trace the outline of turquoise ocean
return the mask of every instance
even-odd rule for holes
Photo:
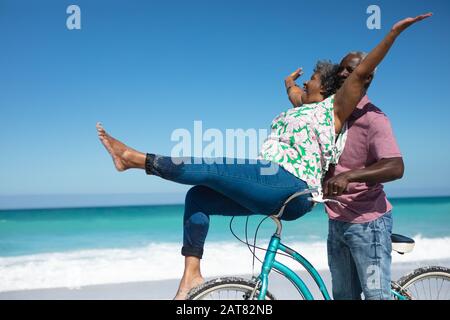
[[[150,206],[103,207],[81,208],[14,210],[0,210],[0,291],[61,287],[77,288],[85,285],[180,278],[184,261],[181,255],[183,205],[157,205]],[[413,252],[403,256],[394,255],[393,263],[427,260],[450,260],[450,197],[433,198],[408,198],[390,199],[393,205],[394,232],[413,237],[417,242]],[[230,217],[212,216],[203,262],[203,272],[205,276],[252,273],[252,256],[247,247],[234,238],[229,228]],[[298,220],[283,223],[282,239],[285,244],[299,251],[319,269],[327,268],[326,243],[328,220],[322,206],[318,205],[308,214]],[[276,228],[273,222],[268,218],[262,225],[258,234],[258,245],[264,246]],[[233,220],[233,230],[240,238],[245,239],[246,218],[238,217]],[[248,225],[248,237],[252,242],[256,227],[264,216],[258,215],[250,217]],[[263,258],[264,252],[259,252],[258,256]]]

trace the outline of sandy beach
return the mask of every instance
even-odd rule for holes
[[[169,280],[140,282],[134,282],[118,284],[110,284],[87,286],[76,289],[60,288],[27,290],[4,292],[0,293],[0,300],[171,300],[175,294],[178,284],[178,279]],[[287,300],[293,300],[301,298],[298,293],[288,280],[273,272],[270,279],[269,290],[275,295],[276,299]],[[393,279],[397,279],[416,268],[424,266],[437,265],[450,267],[450,260],[433,260],[431,261],[425,261],[406,263],[397,263],[392,265],[392,275]],[[298,273],[309,287],[315,298],[316,299],[322,299],[321,294],[306,271],[299,271]],[[328,270],[320,270],[320,273],[331,295],[331,277]],[[251,278],[251,275],[242,275],[243,278]]]

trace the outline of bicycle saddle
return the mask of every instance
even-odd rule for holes
[[[396,234],[392,234],[391,236],[392,246],[392,250],[393,250],[401,254],[407,253],[412,251],[414,247],[415,243],[416,242],[412,239],[408,237],[402,235]]]

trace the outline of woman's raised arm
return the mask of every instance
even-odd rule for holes
[[[285,86],[287,91],[288,97],[290,101],[294,107],[298,107],[302,105],[303,104],[302,100],[302,96],[304,92],[295,82],[299,77],[303,75],[303,71],[302,68],[298,68],[298,69],[289,75],[285,80]]]
[[[408,27],[415,23],[431,16],[431,13],[427,13],[413,18],[407,18],[395,24],[387,35],[367,56],[350,75],[346,80],[341,88],[336,93],[334,105],[335,123],[336,133],[340,132],[343,124],[352,113],[364,94],[366,81],[386,55],[398,36]]]

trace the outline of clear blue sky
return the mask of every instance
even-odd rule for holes
[[[392,25],[401,18],[431,11],[435,16],[404,33],[379,69],[370,91],[370,97],[390,118],[406,163],[405,178],[386,186],[391,195],[450,194],[450,148],[450,103],[447,96],[450,92],[450,36],[449,1],[248,1],[80,1],[34,1],[2,0],[0,6],[1,57],[0,62],[0,196],[27,195],[183,192],[187,187],[145,176],[142,172],[116,173],[109,158],[97,140],[95,123],[100,120],[112,134],[142,151],[167,154],[175,144],[169,140],[172,131],[178,128],[193,129],[193,120],[202,120],[204,128],[268,128],[273,117],[290,106],[285,94],[283,78],[302,65],[308,78],[317,58],[328,58],[337,62],[350,50],[369,50],[380,41]],[[75,3],[81,7],[82,29],[69,31],[66,27],[66,7]],[[382,30],[368,30],[366,9],[371,3],[381,6]]]

